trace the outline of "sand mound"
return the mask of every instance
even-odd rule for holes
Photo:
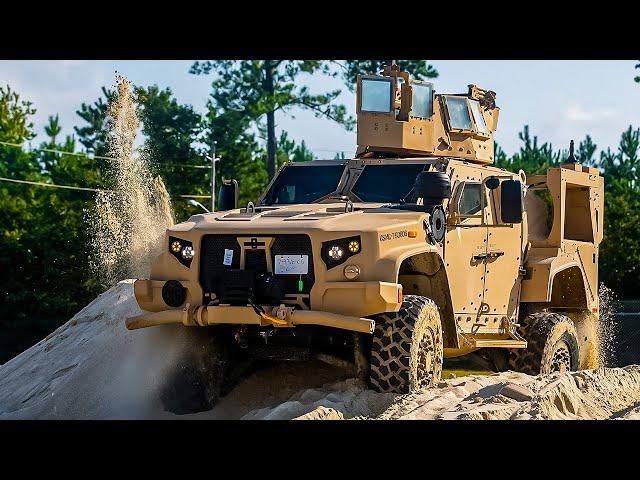
[[[133,296],[132,281],[123,281],[99,297],[51,335],[0,367],[0,419],[120,418],[189,419],[350,419],[354,418],[415,419],[640,419],[640,366],[585,371],[534,377],[512,372],[483,376],[470,375],[441,382],[438,387],[405,395],[377,394],[355,379],[349,377],[349,371],[317,361],[305,363],[284,363],[264,365],[243,381],[210,411],[191,415],[176,416],[163,410],[158,397],[158,387],[162,384],[169,369],[188,345],[182,326],[167,326],[127,332],[123,318],[140,312]]]

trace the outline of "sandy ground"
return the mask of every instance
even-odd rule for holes
[[[640,419],[640,366],[594,370],[534,377],[512,372],[481,376],[472,375],[443,381],[436,388],[404,395],[376,394],[348,375],[349,371],[317,361],[305,363],[282,363],[264,366],[242,381],[210,411],[196,414],[177,416],[163,410],[156,393],[172,364],[187,345],[180,326],[168,326],[129,332],[124,326],[124,317],[140,312],[133,297],[131,281],[123,281],[99,297],[51,335],[0,367],[0,419],[339,419],[362,418],[397,419]]]

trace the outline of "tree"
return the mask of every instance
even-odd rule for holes
[[[546,172],[548,168],[558,165],[562,159],[566,158],[562,151],[554,151],[552,144],[546,142],[540,145],[537,136],[531,136],[529,126],[525,125],[522,132],[518,134],[519,138],[523,143],[519,151],[515,153],[512,157],[508,157],[501,148],[496,149],[494,165],[516,172],[521,169],[528,174],[542,174]]]
[[[345,106],[334,103],[341,91],[335,90],[321,94],[312,94],[307,86],[301,84],[301,79],[305,74],[310,75],[321,73],[331,75],[330,62],[309,60],[254,60],[234,61],[215,61],[195,62],[189,72],[196,74],[205,74],[214,73],[216,76],[212,83],[211,105],[220,115],[232,111],[242,114],[255,128],[266,116],[267,158],[267,168],[268,178],[272,178],[277,168],[277,141],[275,129],[275,114],[279,111],[285,113],[296,107],[311,111],[318,117],[330,119],[350,129],[354,127],[354,121],[347,113]]]
[[[600,261],[600,269],[603,281],[621,296],[637,295],[636,286],[640,278],[640,220],[640,130],[630,127],[622,133],[617,151],[613,151],[609,148],[601,153],[599,165],[605,177],[605,198],[604,239],[601,246]]]
[[[80,110],[76,111],[77,115],[88,124],[80,127],[76,126],[73,128],[78,136],[79,142],[88,150],[92,150],[97,155],[102,156],[106,156],[108,152],[107,108],[111,100],[117,93],[113,90],[102,87],[102,91],[104,98],[100,97],[97,101],[92,104],[88,104],[82,103]]]
[[[97,285],[90,277],[88,266],[88,244],[82,219],[83,211],[91,203],[91,193],[1,182],[0,187],[0,270],[4,273],[0,278],[0,363],[44,337],[94,297],[98,291]],[[93,163],[87,158],[41,151],[27,151],[19,148],[0,145],[0,176],[66,185],[93,186],[98,174]],[[30,120],[35,111],[30,102],[20,101],[18,95],[10,89],[0,89],[0,140],[18,144],[34,138],[33,126]],[[75,140],[67,136],[62,142],[57,139],[61,129],[57,116],[50,118],[45,130],[49,138],[40,144],[42,148],[69,151],[75,151]]]
[[[290,161],[295,162],[300,162],[311,161],[315,159],[315,155],[307,147],[304,141],[304,139],[299,146],[292,140],[290,140],[286,131],[282,131],[277,143],[278,157],[278,167],[282,166],[285,163]]]
[[[173,95],[171,89],[167,88],[162,91],[156,85],[144,88],[136,87],[135,92],[139,117],[142,123],[142,132],[145,137],[145,150],[151,169],[162,175],[169,193],[174,200],[173,204],[175,216],[178,221],[186,220],[194,211],[186,205],[186,199],[179,196],[186,194],[210,195],[210,170],[190,167],[196,165],[205,166],[209,165],[205,158],[205,153],[200,151],[194,146],[202,127],[202,117],[194,111],[192,106],[180,104]]]
[[[640,75],[635,77],[634,78],[635,82],[640,83]],[[638,64],[636,64],[635,68],[638,69],[640,69],[640,63]]]
[[[342,76],[348,88],[354,93],[356,86],[357,76],[367,74],[378,74],[385,66],[390,64],[391,60],[347,60],[343,62],[339,61],[333,61],[340,66],[342,70]],[[409,72],[414,79],[423,80],[439,77],[436,69],[425,60],[399,60],[395,61],[402,71]]]

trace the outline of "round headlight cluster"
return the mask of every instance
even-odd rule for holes
[[[195,252],[192,246],[186,246],[182,249],[181,253],[182,257],[186,260],[190,260],[194,257],[195,253]]]
[[[344,255],[344,251],[341,246],[337,245],[332,245],[329,249],[327,253],[330,258],[334,261],[339,261]]]
[[[360,250],[360,244],[357,240],[353,240],[349,242],[348,247],[349,252],[350,252],[353,254],[355,254],[359,252]]]
[[[190,267],[193,259],[195,255],[195,249],[192,242],[178,238],[174,237],[169,237],[169,251],[183,266]]]

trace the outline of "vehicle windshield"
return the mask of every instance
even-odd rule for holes
[[[394,165],[367,165],[351,190],[357,197],[366,202],[400,203],[411,190],[418,174],[425,168],[425,164],[398,164]]]
[[[262,200],[261,205],[278,205],[311,203],[335,191],[344,170],[344,164],[338,162],[334,165],[287,166],[281,171]]]

